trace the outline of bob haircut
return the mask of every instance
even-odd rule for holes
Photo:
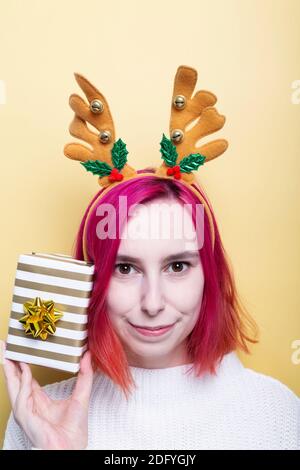
[[[175,199],[182,203],[192,205],[192,215],[199,200],[189,188],[174,179],[160,178],[156,176],[145,176],[123,182],[117,185],[105,194],[91,212],[86,230],[86,245],[89,258],[95,265],[94,286],[88,309],[88,346],[92,355],[93,366],[105,374],[115,383],[119,385],[127,398],[131,387],[134,383],[124,349],[118,336],[111,325],[106,307],[106,300],[110,279],[114,271],[116,255],[121,241],[120,237],[100,239],[97,235],[96,228],[100,218],[97,214],[97,209],[100,205],[109,203],[115,207],[116,226],[122,231],[124,224],[119,217],[119,196],[127,197],[127,210],[134,204],[145,204],[158,198]],[[204,210],[204,243],[199,252],[204,274],[204,286],[202,303],[197,322],[193,330],[187,338],[187,351],[192,363],[192,368],[197,376],[207,373],[216,373],[216,367],[225,354],[237,349],[250,353],[247,342],[256,343],[257,326],[243,306],[238,296],[231,266],[221,241],[216,221],[210,203],[198,184],[197,188],[211,209],[215,233],[215,245],[212,251],[212,241],[208,218]],[[75,242],[74,255],[76,259],[83,260],[83,230],[89,209],[103,190],[103,187],[91,201],[81,222]],[[137,172],[155,172],[152,167]],[[194,214],[193,221],[195,227]]]

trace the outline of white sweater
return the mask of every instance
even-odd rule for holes
[[[88,449],[134,449],[178,450],[191,449],[300,449],[300,399],[288,388],[277,380],[244,367],[235,352],[233,352],[226,355],[217,370],[217,376],[207,374],[200,378],[193,375],[184,375],[191,365],[186,365],[160,369],[147,369],[130,367],[137,386],[128,403],[120,390],[107,376],[95,372],[89,410],[89,426]],[[3,449],[32,449],[32,444],[11,414],[8,422]],[[52,399],[61,399],[69,396],[75,384],[76,376],[63,381],[47,385],[44,388]]]

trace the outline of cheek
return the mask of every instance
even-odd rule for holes
[[[174,282],[170,282],[168,285],[168,295],[169,303],[174,306],[175,309],[183,313],[192,314],[200,311],[202,300],[204,284],[204,280],[201,271],[195,270],[191,275],[184,279]]]
[[[115,279],[112,279],[109,288],[107,298],[107,304],[108,314],[111,316],[122,315],[129,311],[137,305],[138,299],[138,288],[136,283],[123,282],[119,282]]]

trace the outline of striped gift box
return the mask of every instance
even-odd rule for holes
[[[5,358],[67,371],[75,373],[79,370],[79,363],[82,355],[87,348],[87,310],[93,286],[94,265],[83,261],[76,260],[69,256],[53,253],[34,253],[20,255],[17,267],[8,332]],[[38,297],[44,301],[52,300],[57,308],[63,315],[55,324],[56,330],[53,335],[49,334],[47,339],[43,340],[26,334],[23,326],[18,320],[25,315],[23,303],[33,300]]]

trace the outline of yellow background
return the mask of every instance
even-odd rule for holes
[[[0,48],[1,66],[0,79],[6,90],[6,102],[0,105],[1,161],[1,317],[0,338],[6,337],[16,265],[19,254],[33,251],[56,252],[70,254],[78,226],[88,202],[98,189],[96,177],[85,172],[81,166],[63,156],[63,146],[72,140],[67,130],[73,114],[68,105],[69,94],[81,93],[72,72],[80,72],[101,89],[110,104],[118,135],[126,142],[132,166],[157,165],[160,159],[159,144],[163,132],[167,132],[173,81],[177,67],[182,64],[196,68],[199,73],[197,89],[208,89],[218,96],[217,110],[228,118],[225,127],[215,135],[229,139],[230,146],[224,155],[205,166],[199,175],[213,205],[225,247],[232,261],[238,288],[247,308],[260,326],[260,344],[252,348],[253,355],[241,358],[247,366],[278,379],[300,395],[299,365],[292,363],[292,342],[300,339],[299,264],[300,259],[299,228],[300,216],[299,155],[300,95],[291,86],[300,77],[300,0],[192,0],[152,1],[130,0],[123,1],[69,0],[2,0],[0,18]],[[0,377],[1,414],[0,437],[3,435],[10,408],[2,371]],[[41,384],[63,379],[71,375],[33,366],[34,374]]]

